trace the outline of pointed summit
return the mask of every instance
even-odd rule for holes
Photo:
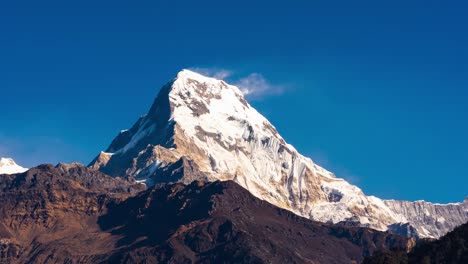
[[[29,169],[19,166],[13,159],[9,158],[0,158],[0,174],[10,174],[21,173],[26,171]]]
[[[151,151],[154,147],[170,149],[175,149],[176,157],[186,156],[199,161],[199,165],[206,171],[212,171],[211,167],[216,165],[213,158],[207,158],[220,153],[209,153],[210,145],[203,150],[196,150],[205,139],[215,140],[215,145],[220,144],[224,147],[234,148],[236,138],[240,139],[252,133],[254,128],[260,133],[264,132],[271,136],[276,137],[284,143],[274,127],[261,115],[247,103],[239,89],[222,81],[187,70],[183,70],[178,73],[176,78],[162,87],[148,113],[141,117],[129,130],[122,130],[106,151],[99,154],[90,166],[100,169],[109,174],[118,176],[131,175],[139,178],[147,178],[153,171],[145,169],[141,170],[149,162],[154,164],[154,160],[148,161],[142,161],[142,153],[152,157]],[[224,163],[217,167],[227,167]]]
[[[172,82],[169,94],[169,98],[174,110],[181,110],[177,112],[188,111],[192,115],[199,116],[213,112],[215,113],[222,111],[226,112],[230,111],[236,113],[241,112],[250,107],[244,97],[240,89],[223,81],[208,77],[202,75],[188,70],[182,70],[177,74],[177,78]]]
[[[178,72],[175,79],[178,80],[184,80],[191,79],[196,80],[200,82],[204,82],[208,83],[213,82],[218,82],[223,81],[212,77],[205,76],[201,74],[191,70],[187,69],[182,69],[182,70]]]
[[[196,92],[196,95],[203,97],[210,97],[219,95],[228,90],[235,94],[237,98],[244,98],[242,93],[238,87],[232,85],[228,85],[224,80],[220,80],[215,78],[205,76],[195,72],[186,69],[182,69],[177,75],[173,83],[172,88],[175,92],[185,91],[185,92],[189,91]]]
[[[367,196],[356,186],[352,185],[316,164],[310,159],[302,155],[282,138],[274,126],[248,103],[238,88],[223,81],[210,78],[188,70],[181,70],[175,79],[163,86],[147,114],[139,118],[132,128],[122,131],[114,140],[106,151],[99,154],[89,166],[114,176],[130,176],[151,186],[160,182],[178,182],[189,183],[195,180],[211,181],[222,180],[233,180],[256,196],[273,204],[291,211],[301,216],[323,222],[351,222],[385,231],[395,223],[408,223],[415,227],[420,236],[431,237],[439,237],[457,225],[466,222],[468,218],[464,210],[468,210],[468,203],[450,206],[425,203],[423,207],[417,203],[394,201],[385,201],[371,196]],[[422,221],[420,216],[425,212],[434,212]],[[445,222],[441,224],[436,221],[443,218]]]

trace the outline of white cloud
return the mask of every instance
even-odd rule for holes
[[[250,99],[259,99],[268,96],[280,95],[285,91],[285,87],[281,85],[275,85],[270,83],[262,74],[258,73],[252,73],[245,76],[238,76],[234,71],[226,69],[220,68],[212,68],[194,67],[189,69],[200,74],[217,79],[226,80],[227,82],[236,86],[242,91],[244,95]]]
[[[240,79],[233,84],[238,86],[244,94],[248,97],[253,98],[257,98],[265,96],[276,95],[281,95],[284,91],[284,87],[282,86],[272,84],[259,73],[252,73],[245,77]]]

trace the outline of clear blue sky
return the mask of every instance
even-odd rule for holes
[[[26,167],[45,162],[49,163],[78,161],[86,164],[101,150],[105,149],[119,131],[131,126],[136,118],[147,111],[160,86],[173,77],[180,69],[199,67],[231,70],[235,77],[259,73],[273,86],[284,88],[282,93],[270,92],[253,99],[252,104],[274,124],[287,141],[322,165],[363,188],[366,193],[386,198],[448,202],[461,201],[468,193],[468,9],[464,1],[328,1],[227,1],[84,1],[1,1],[0,6],[0,156],[11,156]]]

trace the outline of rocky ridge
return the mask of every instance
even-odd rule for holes
[[[0,176],[0,242],[0,263],[64,263],[68,260],[76,260],[93,262],[97,255],[104,253],[103,248],[113,244],[113,239],[107,234],[101,232],[97,222],[98,217],[105,212],[107,203],[111,201],[121,201],[146,189],[144,185],[126,179],[114,178],[76,163],[75,164],[41,165],[19,174]]]
[[[376,251],[395,249],[409,250],[413,240],[387,232],[381,232],[366,228],[336,226],[312,221],[270,204],[251,195],[248,191],[231,181],[207,183],[203,181],[193,181],[190,185],[178,184],[160,184],[148,189],[131,179],[113,178],[79,164],[60,164],[56,166],[44,165],[30,169],[28,172],[0,177],[0,263],[220,263],[346,263],[359,262]]]

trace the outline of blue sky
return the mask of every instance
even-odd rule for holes
[[[337,174],[360,186],[366,193],[386,198],[448,202],[461,201],[468,193],[468,99],[468,6],[462,1],[375,1],[234,1],[227,3],[208,1],[1,1],[0,10],[0,156],[10,156],[25,166],[48,163],[79,161],[86,164],[101,150],[105,149],[118,131],[131,126],[136,118],[147,111],[160,86],[172,78],[181,68],[192,68],[229,71],[228,81],[239,83],[254,79],[265,88],[251,99],[251,103],[273,123],[287,140],[303,153]]]

